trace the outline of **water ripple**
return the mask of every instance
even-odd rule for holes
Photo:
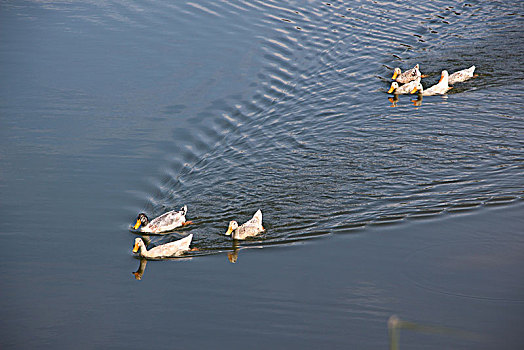
[[[389,224],[451,212],[471,210],[480,206],[514,202],[522,198],[522,119],[519,113],[519,90],[503,90],[494,95],[483,91],[506,82],[491,78],[496,71],[506,77],[512,74],[508,69],[496,70],[510,62],[496,51],[507,44],[518,58],[522,58],[522,35],[509,29],[518,27],[516,16],[507,14],[511,5],[454,6],[438,1],[405,8],[404,4],[363,2],[353,9],[340,2],[301,5],[271,1],[240,2],[223,1],[211,3],[194,2],[168,7],[158,4],[165,16],[212,26],[214,19],[235,16],[236,22],[223,30],[229,34],[240,28],[258,42],[261,67],[252,78],[251,90],[240,95],[217,99],[190,118],[191,127],[175,137],[171,148],[175,150],[153,196],[138,192],[155,214],[188,203],[190,219],[198,223],[189,231],[197,233],[195,242],[200,254],[231,249],[231,243],[222,234],[229,220],[245,221],[261,207],[268,232],[258,239],[245,242],[246,246],[286,243],[330,233],[354,231],[370,224]],[[425,99],[421,108],[389,109],[383,94],[394,66],[409,67],[420,62],[422,71],[435,80],[443,67],[452,71],[475,63],[482,76],[446,99]],[[127,16],[137,23],[154,19],[131,7],[136,16]],[[188,107],[180,103],[165,108],[166,113],[177,114]],[[490,106],[489,110],[478,109],[477,98]],[[472,41],[480,44],[473,49],[465,49]],[[509,36],[504,42],[497,31]],[[514,79],[523,78],[521,69]],[[484,28],[488,21],[490,30]]]

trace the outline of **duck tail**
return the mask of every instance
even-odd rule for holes
[[[262,213],[260,209],[259,208],[255,214],[254,213],[254,218],[257,218],[261,223],[262,221]]]

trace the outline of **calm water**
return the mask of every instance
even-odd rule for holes
[[[387,319],[393,314],[420,325],[450,328],[454,331],[402,331],[400,348],[522,348],[524,319],[524,228],[522,199],[524,185],[523,60],[524,56],[523,3],[486,1],[380,2],[221,1],[155,2],[0,1],[0,200],[2,258],[0,348],[135,348],[155,345],[160,348],[388,348]],[[193,225],[172,235],[151,237],[154,246],[192,232],[198,251],[183,259],[145,262],[130,253],[135,236],[127,230],[140,210],[154,216],[187,204]],[[393,67],[410,68],[419,63],[426,87],[436,82],[443,68],[451,72],[475,65],[478,77],[454,87],[446,97],[387,96]],[[260,207],[267,232],[257,239],[235,244],[224,235],[229,220],[245,221]]]

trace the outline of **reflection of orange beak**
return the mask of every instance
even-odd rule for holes
[[[392,79],[395,80],[398,74],[397,71],[394,71]]]
[[[134,228],[135,230],[139,228],[141,224],[141,220],[139,219],[137,219],[137,221],[135,225],[134,224]]]
[[[135,243],[133,250],[133,254],[134,253],[138,252],[139,247],[138,243]]]
[[[236,262],[238,258],[238,254],[234,252],[229,252],[227,253],[228,257],[228,260],[232,263],[236,263]]]

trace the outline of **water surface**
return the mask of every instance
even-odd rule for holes
[[[518,233],[523,231],[520,217],[523,192],[522,35],[522,2],[349,2],[199,1],[172,4],[164,1],[132,2],[54,2],[24,1],[0,3],[0,178],[2,229],[2,347],[127,347],[155,339],[161,347],[203,348],[219,344],[245,348],[255,336],[260,347],[302,348],[326,342],[334,347],[378,348],[387,346],[386,320],[393,313],[421,323],[459,327],[474,319],[485,320],[501,304],[500,319],[515,321],[505,337],[495,330],[490,345],[509,338],[507,349],[523,343],[516,335],[516,325],[522,325],[522,279],[513,273],[523,266]],[[153,246],[193,232],[198,250],[185,260],[152,261],[143,266],[142,280],[135,280],[140,263],[130,252],[135,236],[127,230],[140,210],[154,216],[187,204],[193,225],[172,235],[152,237]],[[427,86],[436,82],[443,68],[451,72],[475,65],[479,77],[455,86],[446,97],[401,96],[390,101],[387,94],[393,67],[410,68],[419,63]],[[411,262],[397,265],[409,282],[396,297],[397,307],[382,301],[379,308],[369,301],[378,288],[396,288],[406,281],[391,275],[383,262],[335,249],[341,242],[355,244],[356,251],[378,244],[387,264],[394,260],[396,247],[405,247]],[[267,232],[257,239],[235,244],[223,235],[229,220],[246,221],[260,207]],[[465,214],[457,231],[459,243],[446,247],[445,230],[434,230],[448,213]],[[428,305],[438,295],[432,307],[450,311],[438,317],[408,302],[410,292],[417,291],[420,304]],[[443,338],[419,338],[403,343],[405,347],[437,346]],[[424,241],[442,241],[443,247],[420,249],[411,234]],[[257,320],[263,325],[231,340],[236,330]],[[319,318],[326,320],[316,333],[299,320]],[[458,311],[462,298],[477,298],[478,308]],[[482,268],[466,268],[487,254],[485,272],[469,283]],[[476,254],[443,265],[437,256],[459,257],[470,251]],[[347,309],[330,299],[344,294],[353,306]],[[326,261],[309,277],[309,259]],[[500,270],[508,273],[496,289],[487,281],[501,277]],[[347,330],[362,327],[362,336],[347,337]],[[496,215],[485,208],[499,205],[504,209]],[[471,339],[453,347],[471,349]],[[500,228],[478,235],[486,225]],[[421,227],[412,230],[410,223],[419,218]],[[507,266],[500,265],[504,255],[512,257]],[[489,329],[480,321],[473,330]],[[268,285],[258,288],[255,276]],[[327,289],[309,292],[317,284]],[[374,231],[388,232],[387,239]],[[438,275],[449,270],[453,277]],[[460,314],[464,322],[452,321]]]

